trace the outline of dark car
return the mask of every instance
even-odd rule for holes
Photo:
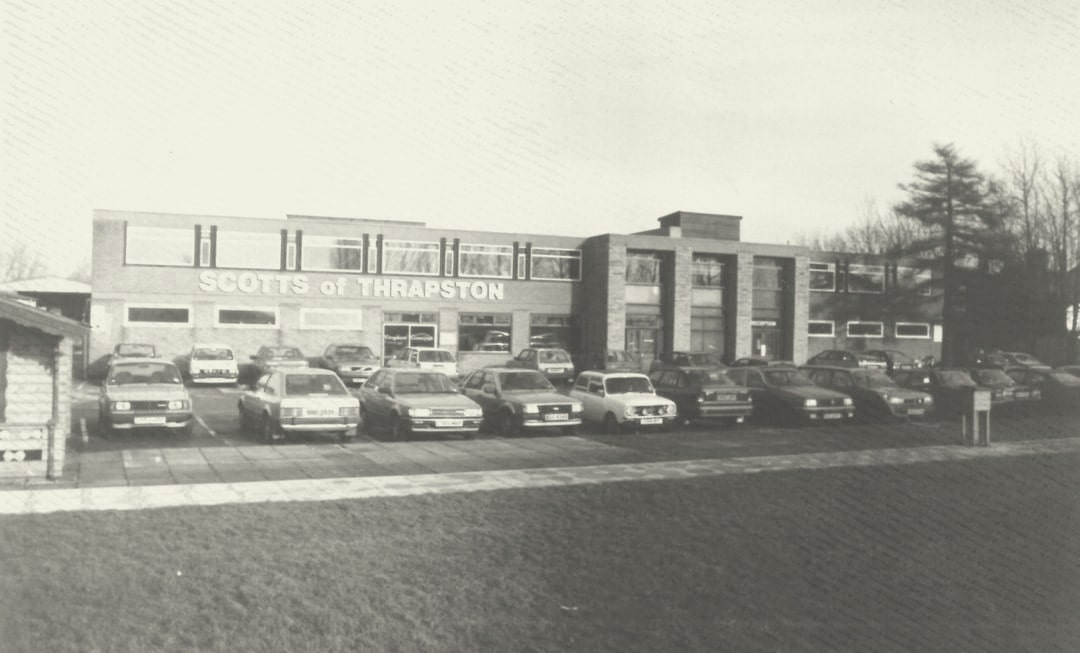
[[[785,360],[775,360],[760,356],[747,356],[736,359],[732,362],[731,367],[749,367],[772,366],[795,367],[794,362]]]
[[[1051,367],[1030,354],[1022,352],[1000,352],[1004,358],[1008,367],[1024,367],[1047,370],[1051,369]]]
[[[1006,373],[1017,382],[1040,391],[1045,407],[1057,412],[1074,412],[1080,409],[1080,378],[1064,371],[1029,367],[1015,367],[1006,369]]]
[[[916,369],[923,366],[922,361],[915,359],[903,352],[896,350],[868,350],[859,353],[866,359],[883,363],[887,374],[891,374],[895,371],[909,369]]]
[[[362,426],[370,434],[379,426],[385,427],[391,439],[401,440],[417,433],[453,433],[470,437],[478,431],[482,420],[482,410],[479,405],[461,394],[450,378],[441,372],[416,368],[384,368],[377,371],[360,389],[360,409]]]
[[[887,369],[887,361],[873,356],[869,356],[862,352],[854,352],[843,350],[825,350],[813,356],[807,360],[806,365],[821,365],[839,367]]]
[[[693,367],[716,368],[723,368],[727,367],[720,354],[712,352],[697,352],[675,351],[670,354],[665,356],[658,362],[657,367]]]
[[[748,388],[736,384],[723,370],[709,366],[705,367],[666,367],[655,370],[649,375],[657,394],[672,400],[676,403],[679,418],[686,422],[694,420],[718,420],[733,424],[741,423],[753,412],[753,406]]]
[[[380,358],[366,345],[346,343],[335,343],[327,346],[323,353],[316,361],[316,367],[332,370],[346,383],[362,383],[381,367]]]
[[[970,377],[981,387],[992,390],[991,402],[993,408],[1011,406],[1016,404],[1018,409],[1022,406],[1028,406],[1041,399],[1041,390],[1037,388],[1018,382],[1002,369],[996,368],[976,368],[968,370]]]
[[[972,399],[973,392],[978,387],[975,381],[962,369],[919,369],[915,370],[902,370],[894,372],[893,379],[900,386],[929,393],[933,397],[936,414],[943,416],[957,416],[963,414]]]
[[[1056,371],[1064,372],[1080,378],[1080,364],[1073,364],[1071,365],[1064,365],[1057,368],[1056,367]]]
[[[183,384],[181,372],[174,363],[154,358],[118,358],[107,372],[99,399],[98,428],[105,437],[118,431],[129,432],[161,429],[187,436],[191,436],[194,423],[191,400]]]
[[[867,419],[882,419],[924,416],[933,409],[933,398],[929,393],[901,387],[881,369],[868,369],[814,366],[801,368],[814,383],[849,395],[854,401],[858,416]]]
[[[459,386],[463,394],[481,406],[486,424],[494,430],[504,435],[514,435],[521,432],[557,428],[569,434],[575,432],[582,421],[583,405],[558,391],[544,375],[534,370],[498,367],[475,370],[463,379]]]
[[[507,367],[537,370],[541,373],[550,381],[555,384],[569,384],[575,377],[575,367],[570,355],[566,350],[557,348],[541,348],[531,347],[523,350],[506,364]]]
[[[264,345],[259,348],[256,354],[250,357],[252,363],[249,367],[247,378],[248,383],[253,385],[259,378],[276,369],[288,369],[309,367],[309,363],[300,350],[296,347],[275,345]]]
[[[728,376],[735,382],[749,388],[753,403],[753,413],[755,417],[806,424],[828,421],[841,421],[855,417],[855,407],[851,396],[815,385],[805,374],[793,367],[769,366],[746,366],[727,370]]]

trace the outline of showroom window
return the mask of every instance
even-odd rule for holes
[[[811,291],[831,292],[836,290],[836,267],[835,263],[825,263],[811,262],[809,265],[809,287]]]
[[[278,309],[274,307],[217,307],[215,314],[215,326],[229,328],[278,328]]]
[[[363,263],[364,245],[362,239],[341,238],[320,236],[312,236],[305,234],[302,245],[302,266],[303,270],[324,271],[361,272],[365,269]]]
[[[883,322],[863,322],[855,321],[847,323],[846,328],[847,337],[852,338],[879,338],[883,337]]]
[[[724,264],[718,256],[694,254],[691,267],[692,283],[694,287],[713,288],[722,288],[724,284]]]
[[[834,337],[835,333],[835,323],[832,321],[820,321],[812,320],[808,322],[808,335],[811,337]]]
[[[124,326],[159,326],[170,327],[191,325],[191,307],[184,305],[160,304],[127,304],[124,308]]]
[[[576,333],[572,326],[572,318],[568,315],[539,315],[535,314],[530,316],[530,347],[552,347],[565,349],[573,351],[577,347]]]
[[[223,230],[219,228],[216,235],[216,265],[220,268],[257,269],[276,270],[281,269],[282,238],[280,232],[247,232]]]
[[[513,270],[513,246],[490,245],[460,244],[458,259],[458,275],[465,277],[511,278]]]
[[[626,284],[657,285],[661,284],[661,260],[658,255],[650,253],[642,253],[628,252],[626,259]]]
[[[384,240],[382,255],[383,259],[382,270],[385,274],[395,273],[438,276],[440,272],[441,245],[437,242],[401,241]]]
[[[718,307],[692,307],[690,321],[691,331],[690,350],[694,352],[703,352],[719,354],[724,354],[724,326],[723,309]]]
[[[459,351],[484,351],[509,353],[511,346],[511,314],[484,314],[462,313],[459,317],[458,335],[459,339]]]
[[[195,253],[195,233],[193,228],[149,227],[129,224],[126,228],[125,264],[134,265],[193,266]]]
[[[356,331],[362,330],[362,311],[357,309],[335,309],[313,308],[300,308],[300,328],[307,330],[333,330]]]
[[[531,278],[535,280],[552,280],[579,281],[581,277],[581,251],[572,249],[538,248],[533,247],[531,251]]]
[[[849,266],[847,282],[848,291],[852,293],[883,293],[885,286],[885,273],[884,266],[878,266],[851,264]]]
[[[910,323],[898,322],[895,326],[896,338],[903,338],[929,339],[931,335],[931,325],[927,323]]]
[[[923,295],[932,295],[932,273],[928,270],[921,270],[916,268],[906,267],[897,267],[897,285],[901,290]]]

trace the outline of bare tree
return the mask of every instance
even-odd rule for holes
[[[1006,191],[1014,204],[1012,228],[1019,238],[1024,256],[1041,246],[1041,194],[1040,183],[1043,172],[1042,158],[1036,145],[1029,142],[1022,142],[1015,151],[1010,153],[1004,164]]]
[[[43,275],[46,268],[38,253],[29,249],[25,243],[17,241],[9,244],[5,251],[0,252],[0,281],[14,281]]]

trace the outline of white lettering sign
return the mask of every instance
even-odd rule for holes
[[[424,280],[387,277],[354,277],[351,284],[348,277],[331,278],[314,283],[304,274],[290,274],[266,272],[203,270],[199,276],[199,290],[208,293],[227,293],[293,295],[309,295],[314,288],[322,296],[430,299],[466,299],[492,301],[501,301],[505,299],[505,288],[502,282],[455,280]]]

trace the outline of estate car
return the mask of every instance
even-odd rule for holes
[[[392,368],[417,369],[440,372],[453,379],[459,378],[458,362],[451,351],[445,349],[430,347],[406,347],[401,349],[389,360],[387,367]]]
[[[586,371],[580,374],[570,392],[570,397],[582,403],[585,421],[603,424],[606,433],[615,434],[624,428],[663,427],[672,424],[678,415],[675,402],[658,395],[648,377],[642,373]]]
[[[649,375],[657,393],[675,402],[680,419],[686,422],[694,420],[719,420],[734,424],[742,423],[752,412],[753,406],[749,391],[746,387],[738,385],[723,370],[710,367],[667,367],[656,369]]]

